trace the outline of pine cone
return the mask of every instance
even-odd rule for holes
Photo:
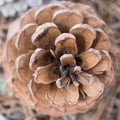
[[[11,26],[7,38],[6,47],[4,53],[5,57],[3,65],[6,73],[6,78],[9,85],[13,88],[16,95],[22,102],[35,109],[39,112],[50,115],[55,117],[76,113],[78,112],[83,113],[89,110],[103,94],[109,88],[110,88],[114,80],[115,64],[115,60],[116,50],[111,48],[114,44],[111,39],[112,39],[111,31],[105,23],[97,16],[95,12],[90,6],[82,4],[77,4],[70,2],[60,2],[58,3],[54,3],[50,5],[45,6],[42,8],[34,8],[29,11],[12,25]]]

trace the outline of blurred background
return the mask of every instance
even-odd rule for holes
[[[24,106],[20,104],[19,100],[15,98],[13,93],[9,89],[5,81],[4,76],[4,72],[1,66],[0,67],[0,120],[120,120],[120,61],[118,64],[118,69],[116,77],[116,82],[115,84],[110,91],[106,94],[102,100],[100,100],[98,104],[91,110],[85,114],[78,114],[70,116],[65,116],[61,118],[52,118],[48,116],[44,115],[38,115],[36,111],[34,110],[29,109]],[[35,6],[45,4],[49,4],[50,2],[54,2],[58,0],[0,0],[0,50],[0,54],[1,54],[4,41],[5,41],[7,32],[8,30],[9,24],[23,14],[29,9]],[[114,32],[116,39],[117,46],[120,47],[120,0],[71,0],[71,1],[83,3],[88,4],[94,7],[96,11],[99,15],[109,26]]]

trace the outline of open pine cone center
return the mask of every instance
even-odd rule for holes
[[[64,83],[64,78],[68,76],[71,78],[69,79],[71,80],[67,81],[66,86],[69,86],[69,84],[74,84],[75,86],[79,86],[79,82],[77,80],[78,75],[77,77],[77,75],[81,73],[81,69],[80,64],[82,64],[81,61],[76,61],[76,59],[74,55],[73,57],[69,50],[65,50],[61,56],[57,59],[55,59],[57,63],[58,61],[58,67],[56,67],[53,69],[53,73],[56,74],[60,75],[59,76],[59,79],[56,80],[56,84],[58,88],[61,88],[65,86],[63,83]],[[66,64],[62,63],[65,61],[71,60],[70,59],[70,57],[72,57],[72,61],[69,63],[70,62],[66,62]],[[60,61],[60,58],[62,58],[64,59]]]

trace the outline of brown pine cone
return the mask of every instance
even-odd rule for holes
[[[5,57],[3,65],[6,73],[6,78],[9,84],[13,89],[16,95],[22,102],[35,109],[39,112],[50,115],[56,117],[75,113],[79,112],[83,113],[89,110],[96,102],[105,91],[110,88],[114,80],[115,64],[115,56],[117,51],[115,47],[111,49],[111,47],[115,46],[113,42],[111,42],[112,36],[111,31],[104,22],[97,16],[95,12],[90,6],[82,4],[77,4],[70,2],[61,2],[55,3],[45,6],[42,8],[34,8],[29,11],[12,25],[11,26],[7,38],[6,46],[4,53]]]

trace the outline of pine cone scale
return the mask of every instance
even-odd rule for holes
[[[33,71],[38,67],[40,66],[44,66],[48,65],[53,62],[53,57],[50,52],[50,51],[39,48],[37,48],[33,53],[30,58],[29,64],[29,68]]]
[[[20,55],[21,56],[17,57],[15,65],[16,65],[16,70],[18,78],[23,82],[27,82],[28,83],[32,78],[33,80],[33,75],[32,77],[33,72],[30,70],[29,65],[29,61],[30,57],[33,52],[34,51],[29,51],[28,53]]]
[[[77,51],[85,50],[89,49],[93,43],[94,39],[95,41],[96,36],[96,32],[93,28],[86,24],[77,24],[70,29],[70,33],[71,33],[77,38],[76,41],[78,46],[77,46],[79,50]],[[78,43],[81,42],[81,44]],[[86,35],[87,33],[87,37]],[[83,47],[84,45],[84,49]]]
[[[27,25],[23,27],[21,31],[19,33],[15,42],[16,47],[15,45],[15,47],[20,51],[27,52],[28,50],[32,50],[36,48],[35,47],[32,43],[31,41],[31,37],[35,30],[37,26],[36,24],[27,24]],[[26,47],[22,46],[25,44],[26,44]]]
[[[54,41],[58,35],[62,34],[61,33],[57,27],[54,23],[52,23],[48,22],[44,24],[39,26],[33,34],[32,37],[32,43],[39,47],[44,49],[48,49],[52,48],[53,44],[54,46]]]

